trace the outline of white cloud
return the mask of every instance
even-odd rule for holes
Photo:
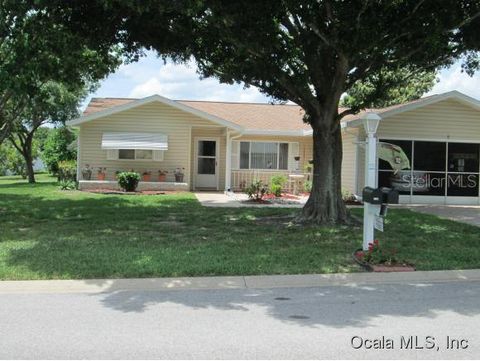
[[[427,95],[443,93],[449,91],[456,90],[475,98],[480,99],[480,74],[477,73],[472,77],[461,71],[461,67],[460,64],[455,64],[452,68],[445,70],[440,73],[438,77],[439,81]]]
[[[149,78],[134,86],[129,95],[131,97],[136,97],[140,98],[155,94],[159,94],[166,97],[174,99],[187,99],[208,100],[231,101],[256,102],[264,102],[268,99],[259,92],[257,88],[252,87],[244,89],[242,85],[237,84],[233,85],[221,84],[214,78],[208,78],[200,80],[196,71],[196,67],[193,63],[178,65],[170,62],[161,66],[157,73],[151,74]],[[129,71],[129,76],[136,79],[136,72]]]

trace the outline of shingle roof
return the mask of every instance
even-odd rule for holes
[[[89,103],[87,107],[83,112],[83,116],[89,115],[97,112],[128,103],[139,100],[135,98],[92,98]]]
[[[304,110],[299,106],[292,104],[245,103],[233,102],[197,101],[187,100],[176,100],[176,102],[236,124],[248,130],[266,130],[289,131],[299,131],[311,129],[310,125],[303,123]],[[136,98],[92,98],[82,115],[85,116],[104,110],[136,101]],[[379,109],[370,109],[360,112],[359,114],[346,116],[341,120],[346,121],[357,119],[366,111],[374,111],[380,114],[388,111],[424,100],[430,97],[426,97],[407,103],[401,104]]]
[[[308,130],[312,128],[309,125],[303,122],[304,111],[300,106],[292,104],[247,103],[232,102],[199,101],[183,100],[176,100],[176,102],[215,116],[236,124],[246,129],[265,130],[278,130],[283,131]],[[134,98],[92,98],[82,115],[85,116],[104,110],[139,100]]]

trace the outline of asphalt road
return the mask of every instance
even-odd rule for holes
[[[161,358],[260,358],[270,359],[305,358],[480,358],[480,282],[453,282],[434,284],[344,286],[308,288],[209,290],[193,291],[118,291],[92,294],[80,293],[0,294],[0,357],[17,359],[94,358],[156,359]],[[366,346],[383,346],[365,340],[381,339],[385,337],[384,348],[391,346],[395,349],[367,349]],[[447,336],[451,341],[454,349],[447,349]],[[415,346],[433,347],[416,350]]]

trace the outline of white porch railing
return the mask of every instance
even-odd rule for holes
[[[263,183],[268,185],[272,176],[279,175],[285,175],[288,180],[285,186],[285,191],[293,192],[294,182],[289,176],[288,178],[289,174],[304,174],[304,181],[311,180],[312,176],[310,173],[297,173],[293,171],[283,170],[231,170],[231,182],[233,191],[242,191],[255,180],[261,180]]]

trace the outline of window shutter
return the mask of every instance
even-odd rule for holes
[[[107,152],[107,160],[118,160],[118,149],[108,149]]]
[[[156,161],[163,161],[164,159],[164,151],[160,150],[153,150],[153,160]]]
[[[291,171],[296,170],[296,162],[294,158],[295,156],[299,156],[299,143],[297,142],[291,142],[289,143],[288,154],[288,169]]]
[[[234,169],[239,169],[240,164],[239,166],[240,153],[239,148],[240,150],[240,142],[238,141],[232,141],[231,160],[231,168]]]

